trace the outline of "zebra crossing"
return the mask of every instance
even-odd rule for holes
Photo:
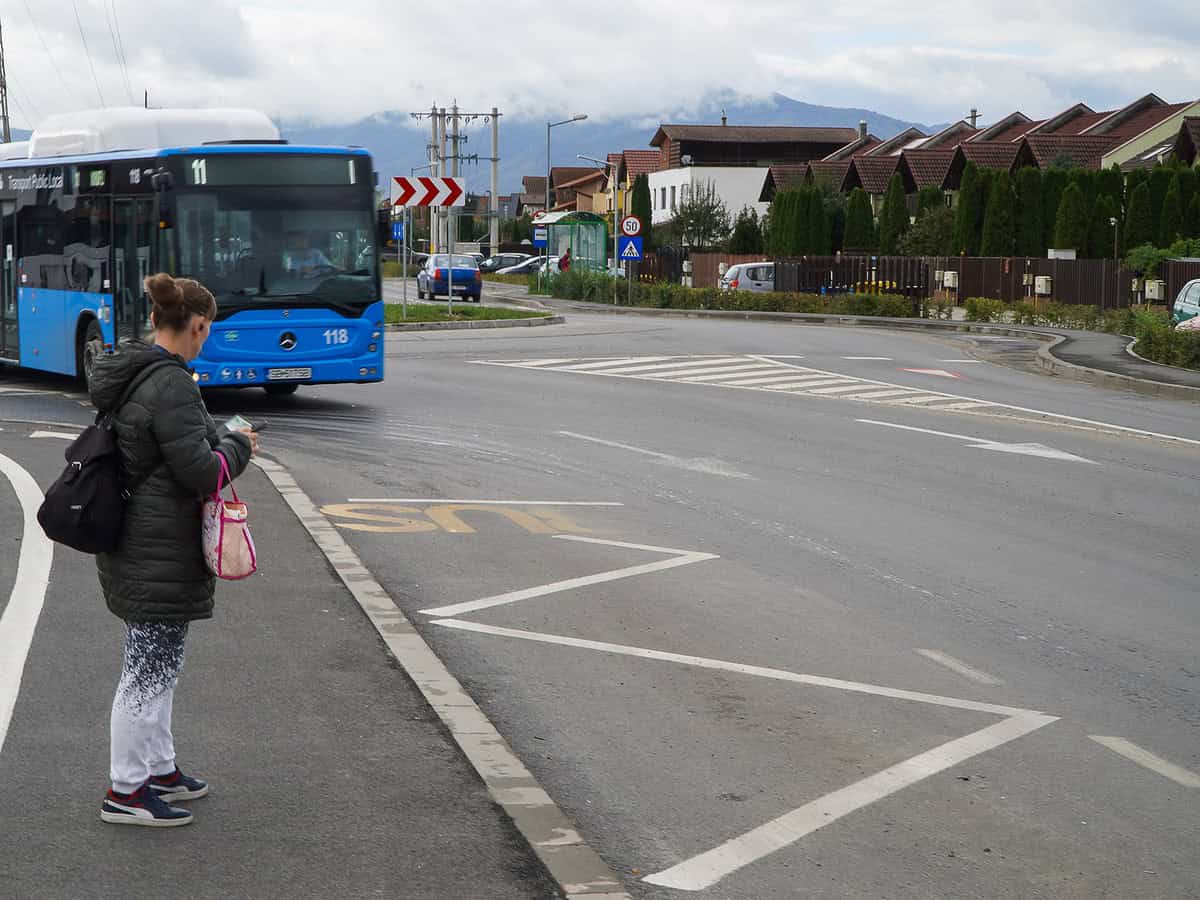
[[[961,412],[1001,407],[995,403],[942,392],[842,374],[800,365],[791,358],[751,355],[701,355],[592,358],[561,358],[522,360],[474,360],[474,364],[571,374],[700,385],[733,389],[749,390]]]

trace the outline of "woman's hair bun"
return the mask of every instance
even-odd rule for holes
[[[159,273],[145,279],[144,285],[155,307],[165,309],[181,306],[184,302],[184,294],[182,289],[171,275],[164,273]]]

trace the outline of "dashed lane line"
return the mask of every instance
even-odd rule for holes
[[[1002,685],[1003,681],[966,663],[961,660],[937,650],[917,648],[915,652],[922,656],[947,668],[975,682],[988,685]]]
[[[1123,738],[1111,736],[1089,735],[1090,739],[1112,751],[1182,786],[1190,788],[1200,788],[1200,776],[1149,751]]]

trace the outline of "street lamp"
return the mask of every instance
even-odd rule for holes
[[[618,168],[615,164],[597,159],[583,154],[577,154],[577,158],[603,166],[610,171],[609,179],[612,196],[613,220],[613,270],[617,269],[619,265],[619,247],[618,228],[619,212],[617,197],[617,181]],[[614,306],[616,303],[616,283],[614,279]]]
[[[551,128],[586,120],[588,118],[587,114],[576,114],[570,118],[557,122],[547,122],[547,162],[544,204],[544,210],[545,214],[550,214],[551,172]],[[546,253],[546,261],[547,279],[549,276],[549,246],[547,242]]]

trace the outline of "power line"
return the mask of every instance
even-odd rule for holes
[[[31,23],[38,38],[43,47],[47,58],[53,67],[64,90],[71,98],[74,102],[74,95],[60,69],[40,29],[34,16],[28,0],[24,0],[24,4]]]
[[[95,69],[91,54],[87,44],[86,38],[79,13],[77,0],[72,0],[74,12],[82,42],[89,64],[89,66],[100,101],[102,107],[106,106]]]
[[[115,26],[120,62],[128,96],[132,105],[134,103],[128,72],[127,59],[123,44],[123,38],[121,32],[116,6],[116,0],[110,0],[112,12],[113,25]]]
[[[133,98],[124,64],[121,50],[118,44],[117,34],[114,30],[115,8],[115,0],[111,0],[112,13],[110,17],[109,7],[105,7],[105,16],[111,39],[113,46],[114,54],[118,67],[122,73],[128,98],[130,105],[133,105]]]

